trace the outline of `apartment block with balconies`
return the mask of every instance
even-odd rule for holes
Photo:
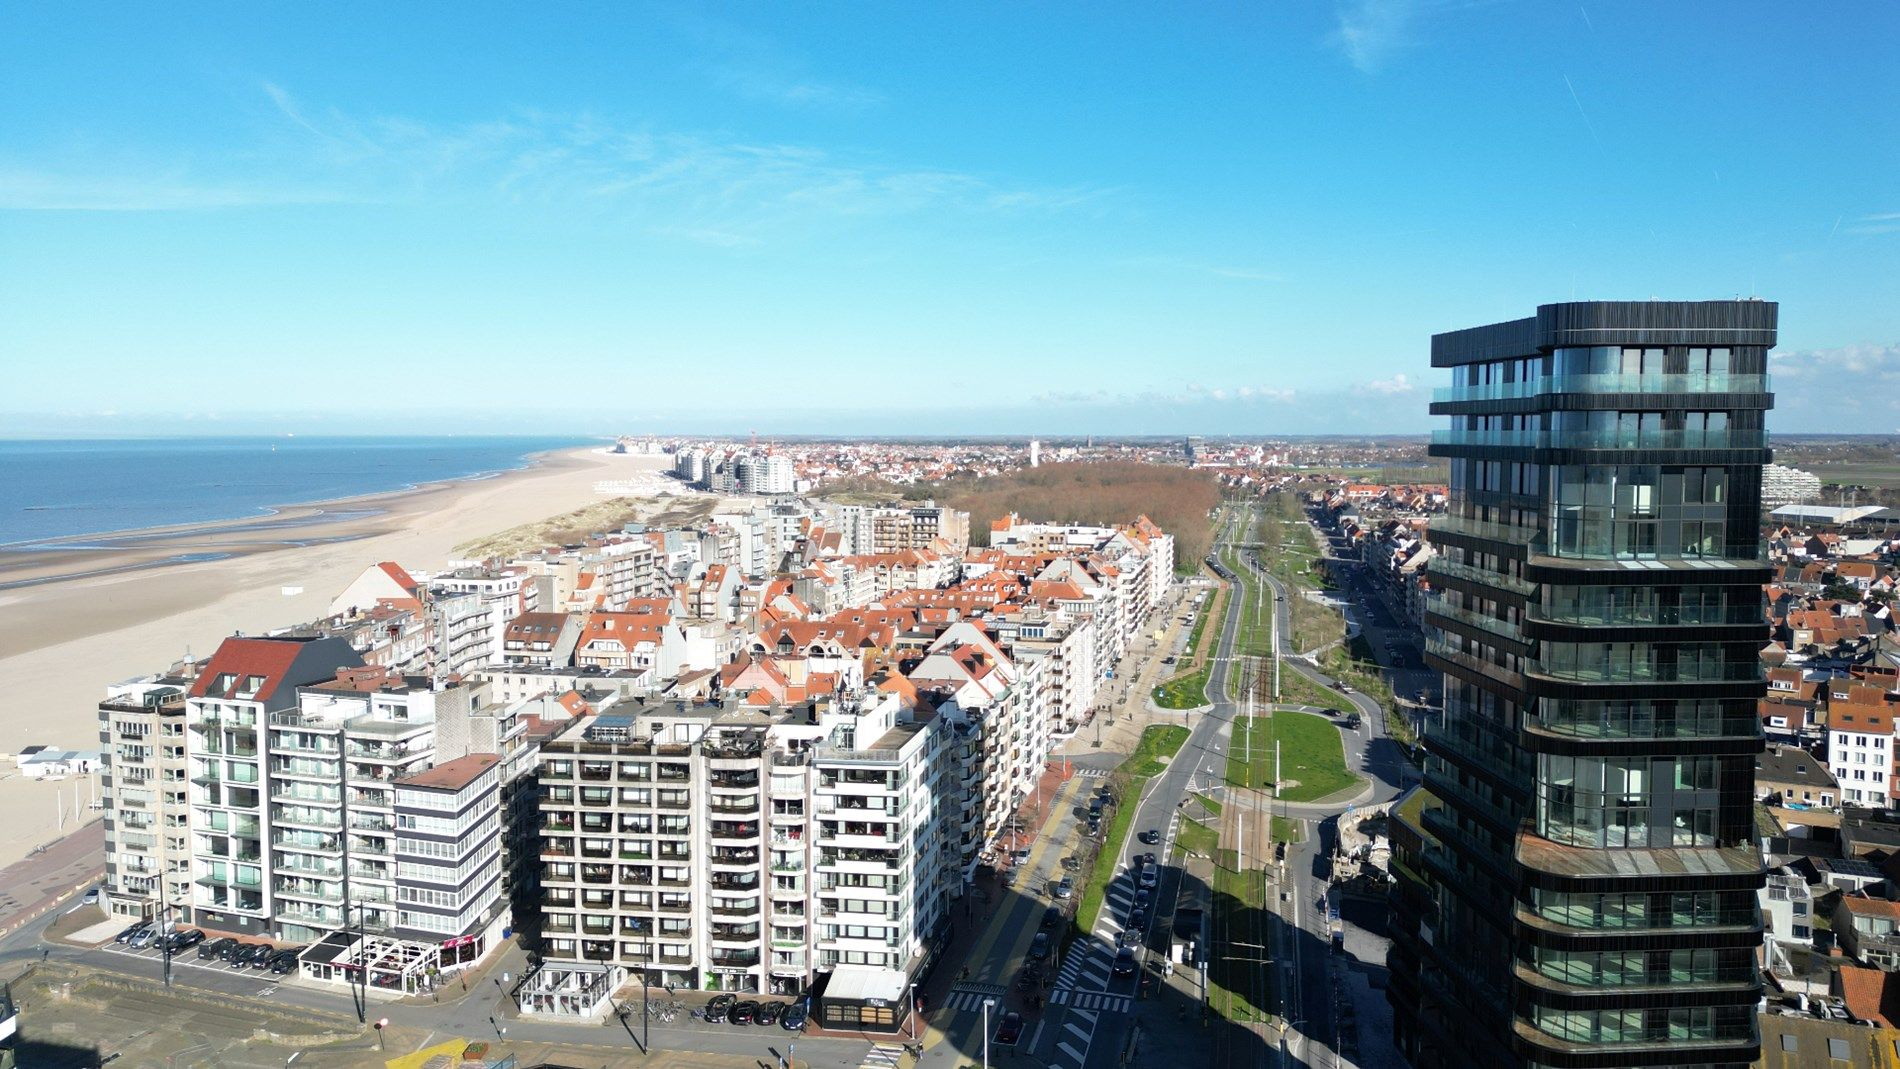
[[[151,917],[162,907],[188,908],[191,885],[190,789],[186,731],[186,695],[196,675],[156,676],[112,686],[99,706],[101,752],[107,757],[100,783],[104,791],[106,858],[104,905],[114,916]]]
[[[1776,305],[1758,301],[1588,303],[1543,305],[1534,317],[1435,336],[1431,360],[1455,376],[1432,404],[1454,427],[1434,435],[1431,453],[1451,463],[1452,513],[1432,526],[1426,663],[1445,675],[1443,722],[1428,735],[1423,797],[1410,806],[1419,839],[1392,892],[1391,1000],[1400,1048],[1416,1066],[1743,1067],[1756,1059],[1762,863],[1753,839],[1754,762],[1763,745],[1755,704],[1765,690],[1757,652],[1767,640],[1760,591],[1769,574],[1758,539],[1768,349],[1775,345]]]
[[[788,709],[632,699],[575,722],[540,746],[543,952],[549,968],[644,970],[653,983],[729,991],[794,993],[807,987],[816,972],[849,960],[915,967],[950,897],[960,892],[939,801],[942,745],[934,720],[902,713],[894,696],[867,692]]]

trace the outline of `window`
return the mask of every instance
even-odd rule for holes
[[[1792,1034],[1785,1034],[1781,1036],[1781,1050],[1785,1052],[1794,1052],[1798,1051],[1798,1046],[1797,1037]]]
[[[1828,1039],[1829,1057],[1832,1059],[1846,1061],[1852,1058],[1851,1046],[1848,1040],[1837,1038]]]

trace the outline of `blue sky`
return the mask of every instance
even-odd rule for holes
[[[0,17],[0,346],[8,358],[0,432],[486,430],[1260,434],[1426,430],[1430,333],[1522,315],[1549,300],[1766,296],[1783,304],[1775,430],[1896,432],[1900,413],[1900,8],[1889,5],[1502,3],[1353,0],[1349,3],[1132,5],[5,5]]]

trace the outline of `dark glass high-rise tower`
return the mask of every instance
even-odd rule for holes
[[[1454,374],[1431,406],[1452,428],[1434,435],[1431,454],[1450,460],[1453,510],[1432,528],[1427,664],[1444,674],[1444,719],[1428,734],[1425,784],[1395,810],[1391,998],[1400,1048],[1420,1067],[1742,1067],[1757,1057],[1760,856],[1753,840],[1753,756],[1763,747],[1755,703],[1765,690],[1757,653],[1767,640],[1761,589],[1769,574],[1760,541],[1760,475],[1765,462],[1766,358],[1776,339],[1777,305],[1763,301],[1570,303],[1541,306],[1533,317],[1434,336],[1431,363]]]

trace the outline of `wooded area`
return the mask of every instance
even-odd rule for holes
[[[900,485],[865,479],[844,480],[823,485],[819,492],[829,499],[911,501],[928,499],[971,513],[971,543],[986,546],[991,522],[1013,511],[1027,520],[1061,523],[1123,524],[1143,514],[1176,538],[1176,559],[1182,570],[1193,570],[1212,544],[1208,515],[1221,498],[1218,485],[1212,474],[1183,467],[1132,462],[1100,462],[1048,465],[985,478],[955,477],[938,482]]]

